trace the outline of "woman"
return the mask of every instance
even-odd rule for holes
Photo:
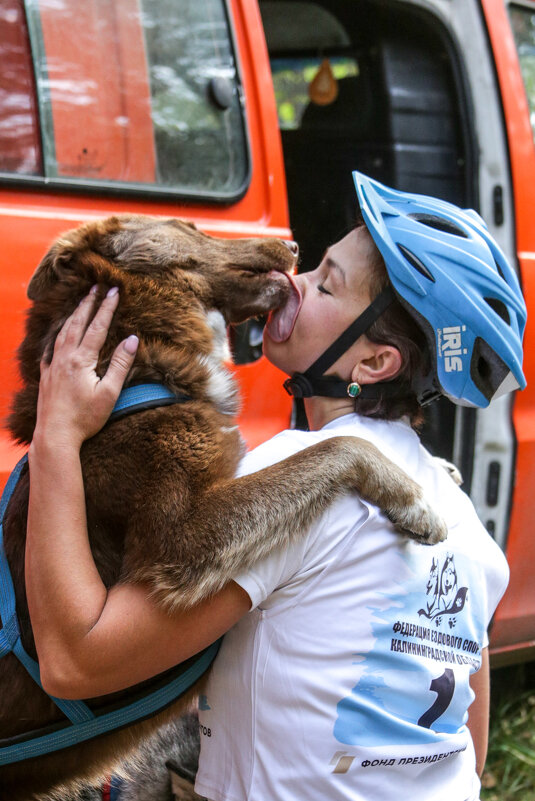
[[[488,714],[488,665],[486,628],[508,581],[504,557],[481,525],[468,499],[421,446],[407,419],[418,421],[422,402],[442,393],[461,403],[483,406],[502,392],[525,383],[520,366],[525,311],[515,275],[477,216],[437,200],[399,193],[354,173],[364,223],[330,248],[316,271],[295,278],[300,299],[271,317],[263,341],[267,357],[289,375],[288,390],[304,398],[310,432],[285,431],[246,457],[241,472],[253,472],[331,435],[352,434],[370,439],[420,483],[449,525],[448,541],[430,549],[400,539],[377,509],[351,496],[334,505],[298,546],[272,555],[193,610],[171,616],[159,611],[139,585],[104,589],[88,549],[79,448],[105,423],[134,357],[136,342],[131,338],[118,348],[107,375],[99,383],[93,368],[119,297],[112,289],[86,331],[95,300],[87,297],[59,335],[51,367],[43,366],[37,425],[30,453],[31,487],[27,549],[27,592],[45,689],[59,697],[88,697],[126,687],[180,662],[228,631],[200,706],[202,747],[196,790],[214,801],[361,799],[477,799],[486,749]],[[453,597],[429,599],[430,574],[454,569],[457,583]]]

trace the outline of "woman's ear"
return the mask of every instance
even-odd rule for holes
[[[378,344],[370,342],[372,355],[362,360],[356,364],[352,372],[351,380],[363,385],[386,381],[392,379],[398,374],[402,367],[402,359],[400,351],[394,345],[388,345]]]

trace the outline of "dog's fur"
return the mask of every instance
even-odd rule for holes
[[[198,715],[193,711],[188,711],[186,714],[162,726],[152,735],[144,740],[131,758],[117,766],[114,772],[114,781],[119,783],[121,801],[208,801],[195,792],[194,784],[197,771],[200,746],[199,724]],[[79,786],[67,795],[61,794],[61,801],[102,801],[102,783],[95,785]]]
[[[26,335],[18,353],[23,386],[15,398],[8,427],[20,443],[30,443],[35,424],[41,355],[51,354],[54,340],[63,323],[92,285],[98,284],[102,295],[109,286],[119,286],[121,300],[99,360],[98,373],[104,374],[116,344],[131,333],[139,334],[140,345],[127,382],[157,381],[192,398],[190,402],[141,412],[108,425],[81,448],[89,533],[94,560],[107,587],[120,582],[145,582],[156,600],[169,610],[187,607],[216,592],[237,573],[303,532],[335,497],[353,488],[383,509],[398,527],[429,543],[444,536],[444,528],[421,498],[421,489],[368,443],[351,438],[335,437],[254,475],[233,479],[243,448],[233,416],[237,408],[236,386],[224,363],[226,352],[226,326],[281,306],[291,292],[285,273],[294,266],[295,256],[284,242],[272,239],[225,240],[208,237],[186,222],[137,216],[122,216],[87,224],[57,239],[35,273],[27,291],[33,303],[28,313]],[[155,718],[60,752],[0,768],[0,799],[14,801],[44,794],[57,798],[79,777],[93,781],[107,771],[139,741],[182,709],[188,698]],[[41,691],[12,654],[0,660],[0,738],[11,737],[63,719],[53,702]],[[10,502],[5,527],[5,544],[14,579],[24,647],[35,656],[23,582],[28,476],[25,472]],[[93,707],[129,695],[124,692],[88,702]]]

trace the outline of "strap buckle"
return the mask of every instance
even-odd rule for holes
[[[315,393],[311,383],[307,377],[301,373],[297,373],[284,381],[283,386],[288,394],[296,398],[312,397]]]

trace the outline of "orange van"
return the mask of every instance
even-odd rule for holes
[[[350,172],[356,168],[392,186],[435,195],[479,210],[509,258],[518,265],[529,309],[535,257],[535,234],[530,218],[535,205],[535,0],[177,0],[31,0],[4,0],[0,9],[0,247],[1,406],[4,415],[17,382],[14,353],[22,334],[27,280],[50,242],[60,232],[92,217],[130,211],[187,217],[208,232],[224,236],[258,235],[295,236],[301,247],[301,270],[315,266],[326,246],[350,228],[356,207]],[[532,424],[534,353],[530,320],[525,339],[527,390],[515,397],[506,397],[485,410],[460,409],[444,399],[429,407],[423,439],[433,452],[457,463],[483,522],[507,554],[511,569],[511,585],[495,616],[491,639],[493,664],[531,658],[535,652],[535,589],[531,577],[535,546],[530,527],[535,485],[535,428]],[[281,375],[260,356],[261,323],[254,321],[231,332],[244,403],[240,426],[252,446],[289,424],[293,407],[281,387]],[[0,484],[4,481],[18,454],[4,433],[0,438]],[[302,424],[301,410],[294,409],[294,422]]]
[[[283,166],[268,62],[258,8],[247,2],[231,16],[224,0],[167,2],[159,0],[120,0],[56,3],[3,0],[0,9],[0,273],[1,279],[0,322],[0,413],[4,419],[16,382],[15,348],[22,338],[27,282],[53,238],[87,219],[125,211],[182,217],[194,220],[205,232],[220,236],[290,236]],[[233,331],[234,353],[242,389],[243,409],[240,425],[249,444],[254,446],[288,425],[292,405],[282,386],[282,376],[260,356],[261,328],[252,322]],[[0,479],[3,485],[18,454],[4,431],[0,435]]]

